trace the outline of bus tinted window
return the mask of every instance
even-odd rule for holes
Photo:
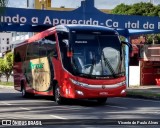
[[[27,45],[22,45],[24,46],[16,47],[14,50],[14,62],[20,62],[24,61],[26,55],[26,51]]]
[[[48,36],[36,42],[30,43],[32,44],[28,44],[27,53],[27,60],[35,59],[40,57],[53,56],[57,54],[56,45],[56,40],[54,35],[49,35],[51,36]]]
[[[21,62],[22,60],[22,56],[21,58],[20,52],[15,51],[14,56],[15,54],[14,59],[14,61],[17,62]]]
[[[46,37],[46,38],[41,40],[40,42],[39,40],[39,57],[49,56],[50,54],[55,53],[56,53],[56,41],[51,39],[54,39],[52,38]]]
[[[51,35],[45,38],[45,44],[47,51],[47,56],[52,56],[57,55],[56,44],[56,40],[54,35]]]
[[[39,57],[43,57],[47,56],[47,51],[45,41],[45,39],[41,39],[43,40],[39,41]]]
[[[39,48],[39,43],[38,42],[34,42],[34,43],[29,44],[27,50],[28,48],[27,53],[27,60],[34,59],[38,58],[39,56],[39,51],[38,46]]]

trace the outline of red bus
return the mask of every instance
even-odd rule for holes
[[[62,104],[66,99],[96,99],[98,103],[105,103],[108,97],[118,97],[126,95],[126,85],[125,66],[124,47],[124,43],[120,42],[118,33],[114,30],[104,27],[100,26],[80,25],[58,25],[35,35],[29,39],[17,45],[14,50],[14,88],[19,91],[21,91],[23,97],[31,96],[35,94],[46,95],[54,96],[55,100],[58,104]]]

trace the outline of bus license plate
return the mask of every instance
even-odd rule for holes
[[[108,95],[108,92],[100,92],[99,95]]]

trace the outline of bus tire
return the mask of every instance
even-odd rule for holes
[[[21,93],[23,98],[31,97],[35,96],[33,95],[35,94],[26,92],[24,85],[22,85],[21,88]]]
[[[97,103],[102,105],[106,103],[107,99],[108,98],[98,98],[97,101]]]
[[[55,102],[60,105],[61,104],[63,104],[64,103],[63,98],[62,96],[61,98],[59,86],[60,85],[56,84],[54,92]]]
[[[28,96],[28,94],[25,89],[24,85],[21,85],[21,93],[23,98],[29,97]]]

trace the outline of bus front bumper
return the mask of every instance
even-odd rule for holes
[[[99,98],[116,97],[121,97],[126,96],[126,85],[125,81],[115,84],[111,85],[93,85],[85,84],[87,85],[82,85],[82,83],[76,83],[76,81],[72,81],[72,87],[74,86],[74,88],[71,88],[70,87],[69,91],[65,91],[68,93],[68,98],[82,99],[95,98]]]
[[[75,93],[75,97],[73,98],[99,98],[104,97],[102,98],[107,97],[105,98],[110,97],[121,97],[126,96],[126,87],[125,85],[117,88],[111,89],[92,89],[80,88],[76,88]]]

